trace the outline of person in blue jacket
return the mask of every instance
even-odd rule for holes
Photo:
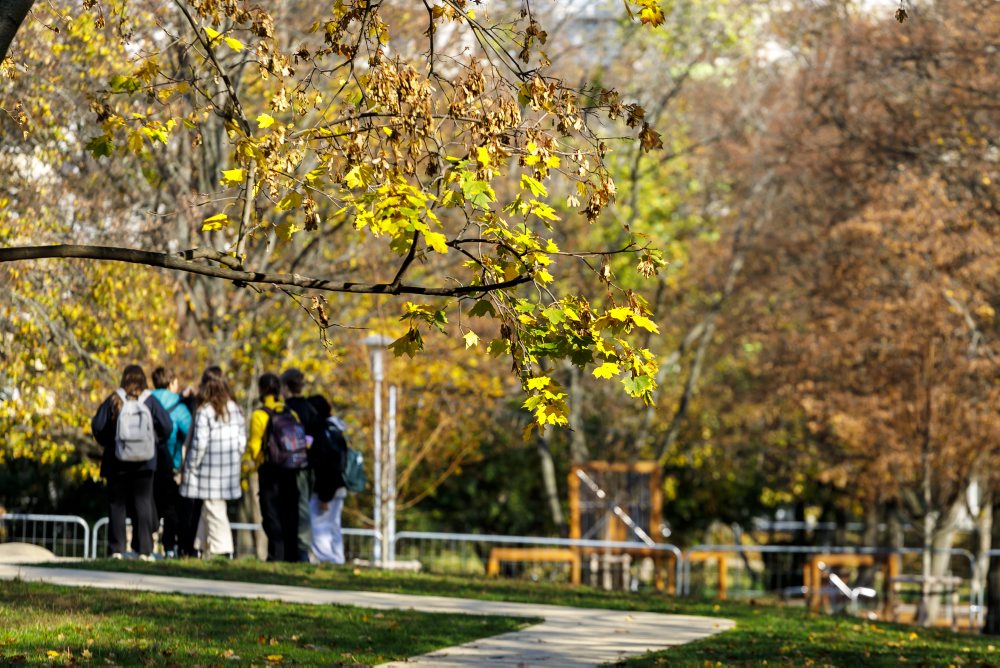
[[[152,393],[170,417],[173,427],[162,454],[164,458],[158,459],[153,491],[156,511],[163,524],[162,542],[166,557],[177,557],[182,543],[180,537],[189,533],[193,536],[195,528],[183,526],[185,519],[190,523],[190,513],[180,512],[182,502],[176,477],[181,467],[184,443],[191,430],[192,416],[185,399],[178,393],[179,381],[171,368],[160,366],[152,372],[153,389]]]
[[[108,552],[112,558],[122,558],[125,551],[126,539],[126,516],[131,516],[135,543],[140,559],[151,560],[156,514],[153,498],[153,477],[160,457],[172,430],[171,418],[157,400],[147,391],[147,380],[143,369],[137,365],[128,365],[123,372],[119,389],[112,393],[99,407],[91,422],[92,433],[103,450],[100,474],[107,482],[109,505],[109,533]],[[150,411],[155,439],[155,450],[149,459],[142,461],[121,461],[116,454],[116,438],[118,434],[118,419],[125,403],[121,396],[141,400]]]

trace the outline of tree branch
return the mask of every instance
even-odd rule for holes
[[[174,254],[115,247],[80,245],[50,245],[0,248],[0,263],[47,258],[73,258],[131,263],[180,271],[233,281],[239,285],[253,283],[291,286],[333,292],[372,294],[408,294],[450,297],[502,290],[533,281],[531,272],[503,282],[479,285],[460,285],[452,287],[430,287],[388,283],[366,284],[346,282],[341,283],[295,274],[272,274],[234,269],[226,267],[211,267],[191,260],[206,257],[227,264],[236,260],[215,251],[193,250]]]
[[[0,62],[6,57],[10,45],[33,4],[34,0],[4,0],[0,5]]]
[[[414,259],[419,239],[419,232],[414,230],[413,238],[407,254],[397,272],[391,284],[393,287],[398,286],[401,284],[403,276],[407,269]]]

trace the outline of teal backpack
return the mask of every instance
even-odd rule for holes
[[[364,466],[363,455],[358,451],[350,447],[346,431],[346,425],[340,418],[332,416],[327,424],[327,437],[330,445],[341,449],[343,465],[342,474],[345,488],[350,492],[358,493],[365,490],[367,483],[367,479]]]

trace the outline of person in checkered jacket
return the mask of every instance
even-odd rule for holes
[[[223,376],[219,373],[205,373],[202,377],[197,399],[197,405],[182,471],[181,496],[203,501],[194,547],[206,558],[221,555],[231,556],[234,551],[232,535],[227,512],[227,501],[239,498],[242,494],[240,482],[242,456],[246,448],[245,420]]]

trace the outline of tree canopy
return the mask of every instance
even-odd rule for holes
[[[547,34],[530,4],[500,3],[484,6],[459,0],[413,4],[344,0],[325,8],[287,2],[272,11],[238,2],[85,2],[84,8],[36,5],[4,63],[6,123],[21,130],[20,140],[5,142],[4,158],[23,165],[27,187],[8,194],[3,208],[13,233],[0,250],[0,262],[62,257],[120,261],[222,279],[241,289],[295,291],[322,331],[334,326],[325,292],[409,296],[398,305],[405,328],[390,347],[398,354],[414,355],[424,347],[424,333],[453,323],[469,348],[510,359],[538,425],[567,423],[566,392],[545,371],[557,359],[596,369],[597,377],[619,379],[626,393],[648,401],[655,385],[656,362],[633,334],[658,330],[645,300],[609,270],[615,254],[630,255],[638,275],[654,276],[664,264],[660,251],[628,224],[589,247],[558,245],[555,230],[571,224],[613,225],[600,217],[618,192],[607,159],[624,138],[650,151],[662,144],[641,106],[608,87],[568,85],[546,51]],[[657,2],[625,2],[624,20],[655,27],[664,20]],[[568,290],[557,278],[573,261],[587,266],[593,287],[588,291]],[[53,207],[73,219],[70,223],[49,212],[50,223],[35,220],[37,208]],[[307,261],[336,247],[342,254],[331,262]],[[88,164],[65,158],[89,152]],[[46,193],[31,193],[44,181]]]

